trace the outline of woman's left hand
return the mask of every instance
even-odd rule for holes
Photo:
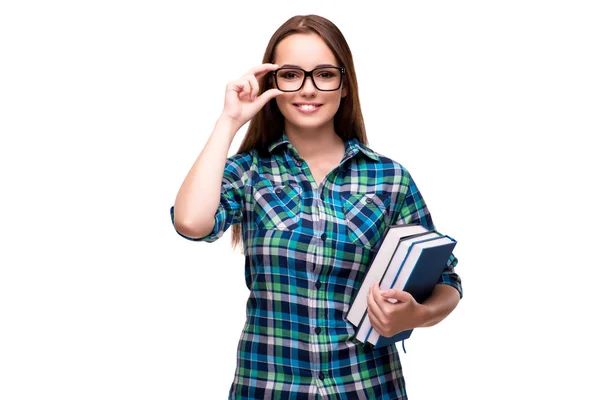
[[[367,307],[369,319],[374,329],[381,335],[385,337],[391,337],[400,332],[418,327],[425,323],[428,313],[428,307],[418,303],[410,293],[393,289],[381,291],[377,282],[371,286],[368,297],[368,303]],[[388,299],[396,299],[395,303],[388,302]]]

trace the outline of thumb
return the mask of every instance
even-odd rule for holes
[[[273,88],[266,91],[258,97],[257,97],[256,101],[258,101],[260,106],[262,107],[269,101],[273,98],[279,95],[285,93],[275,88]]]
[[[383,290],[379,293],[384,297],[389,298],[393,298],[401,302],[405,302],[410,300],[409,294],[403,291],[401,291],[394,289],[386,289],[388,290]]]

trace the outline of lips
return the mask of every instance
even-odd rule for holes
[[[301,111],[308,112],[317,110],[323,104],[313,103],[293,103],[295,104],[293,105]]]
[[[298,105],[294,104],[294,106],[298,112],[305,114],[310,114],[315,113],[320,109],[321,105],[315,106],[317,105]]]

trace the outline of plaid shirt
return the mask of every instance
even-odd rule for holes
[[[318,189],[307,165],[283,133],[282,137],[269,146],[269,157],[260,157],[256,150],[227,158],[222,182],[221,199],[215,217],[216,222],[212,233],[203,238],[194,239],[180,235],[191,240],[214,242],[233,224],[242,223],[245,263],[245,282],[250,291],[246,306],[247,318],[238,344],[236,369],[228,399],[406,399],[405,384],[396,344],[375,349],[354,339],[355,328],[345,317],[388,224],[419,223],[429,229],[435,229],[429,211],[408,171],[398,163],[375,152],[355,139],[345,141],[345,154],[339,166],[326,176]],[[439,282],[456,287],[462,299],[461,279],[453,270],[458,260],[452,255]]]

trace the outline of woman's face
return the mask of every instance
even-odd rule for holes
[[[286,120],[286,124],[291,124],[300,128],[320,128],[330,123],[333,129],[333,118],[339,107],[341,100],[346,94],[346,90],[343,85],[336,91],[321,91],[316,88],[311,79],[307,77],[301,89],[295,92],[287,92],[275,98],[279,109]],[[321,65],[340,66],[333,53],[317,34],[293,34],[280,41],[276,47],[274,64],[278,64],[280,68],[290,66],[298,67],[310,71]],[[299,106],[303,103],[314,103],[318,105],[315,109]],[[325,79],[330,79],[328,74],[320,75]],[[280,86],[283,79],[280,77]],[[290,77],[295,76],[291,73]]]

